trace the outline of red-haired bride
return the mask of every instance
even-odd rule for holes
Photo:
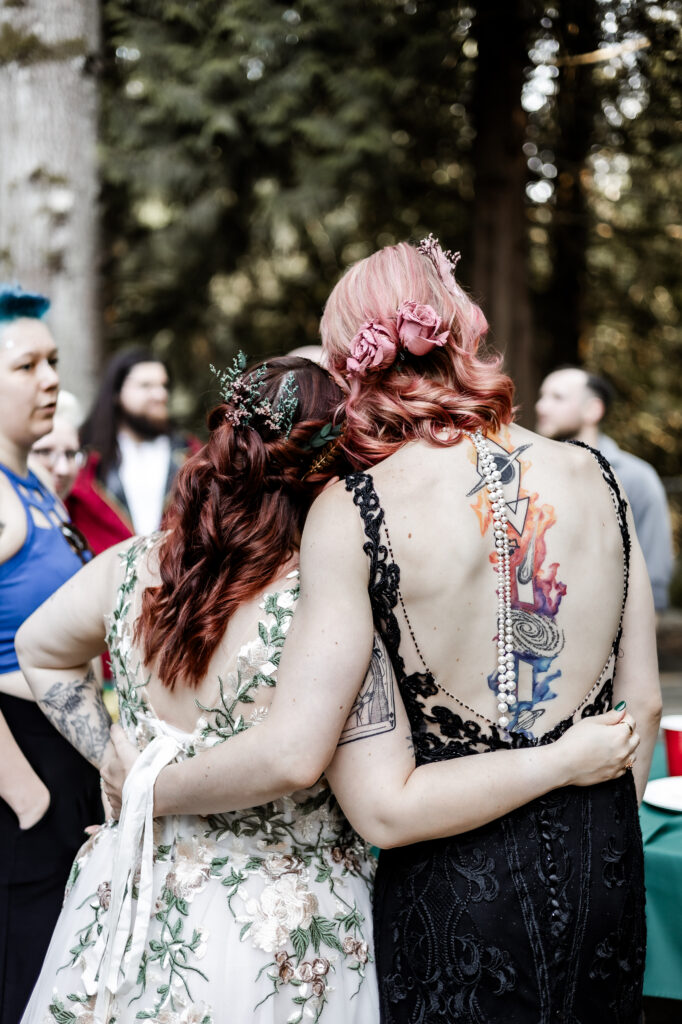
[[[616,486],[583,451],[560,449],[510,425],[510,383],[475,353],[484,322],[475,307],[458,307],[429,256],[399,245],[352,269],[329,299],[323,335],[332,371],[346,390],[346,434],[338,436],[331,382],[321,368],[293,369],[298,394],[293,412],[286,360],[229,379],[207,448],[184,467],[176,510],[164,538],[133,542],[99,570],[100,559],[31,619],[20,639],[22,666],[38,697],[77,684],[80,662],[100,650],[106,619],[125,731],[141,751],[126,780],[120,823],[104,830],[76,862],[73,885],[26,1020],[93,1013],[97,1022],[145,1017],[170,1021],[374,1023],[379,1019],[367,889],[368,855],[346,827],[321,775],[323,770],[354,825],[382,848],[376,906],[378,968],[384,1018],[402,1021],[538,1021],[555,1015],[560,984],[570,1002],[579,985],[596,994],[610,988],[619,1008],[626,985],[636,997],[637,975],[613,982],[622,942],[641,949],[640,861],[631,766],[639,740],[632,715],[609,707],[624,591],[624,510]],[[634,553],[623,628],[638,641],[636,617],[642,617],[642,653],[621,660],[615,689],[645,720],[644,754],[633,770],[645,774],[654,711],[639,557]],[[311,483],[337,471],[333,461],[343,449],[360,467],[384,459],[372,474],[354,473],[320,497],[308,518],[301,547],[301,594],[290,578]],[[115,782],[130,759],[121,735],[107,775]],[[316,403],[305,378],[321,381]]]
[[[94,570],[40,611],[19,646],[31,643],[32,681],[41,710],[77,744],[96,720],[98,694],[78,707],[78,723],[70,721],[73,694],[83,690],[89,653],[108,644],[116,682],[122,728],[141,754],[120,822],[108,824],[81,848],[73,865],[64,907],[24,1021],[105,1024],[145,1019],[172,1024],[279,1024],[284,1021],[365,1022],[377,1019],[376,980],[370,958],[372,857],[340,812],[325,781],[298,790],[286,785],[277,801],[258,806],[250,799],[238,813],[190,814],[151,821],[154,777],[164,764],[196,755],[262,723],[267,716],[283,645],[298,596],[297,550],[304,518],[315,493],[315,471],[341,392],[326,371],[305,359],[285,357],[244,373],[238,364],[221,378],[225,401],[211,413],[209,443],[182,467],[166,533],[126,541],[96,558]],[[48,636],[43,629],[48,617],[58,631]]]

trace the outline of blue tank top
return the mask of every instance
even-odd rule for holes
[[[0,463],[0,469],[11,483],[26,512],[27,533],[24,544],[14,556],[0,565],[0,675],[19,669],[14,644],[15,634],[26,618],[82,566],[83,562],[61,531],[69,526],[57,497],[30,471],[26,477],[21,477]],[[31,508],[38,510],[40,522],[48,521],[49,526],[37,526]]]

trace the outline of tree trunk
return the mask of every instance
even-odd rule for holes
[[[506,368],[515,381],[520,421],[526,425],[533,424],[533,409],[538,383],[532,356],[532,319],[527,277],[527,230],[525,210],[526,167],[522,147],[525,140],[526,115],[521,105],[523,70],[527,60],[525,3],[521,0],[490,0],[479,6],[472,33],[478,42],[478,61],[473,109],[476,134],[474,149],[474,258],[473,289],[491,324],[491,341],[505,356]]]
[[[557,121],[557,139],[555,162],[558,172],[554,211],[551,228],[552,276],[550,285],[542,300],[543,322],[548,338],[543,374],[564,363],[581,362],[580,341],[583,330],[586,286],[586,256],[589,240],[589,213],[581,177],[594,135],[594,121],[601,97],[593,82],[594,64],[572,63],[576,57],[595,51],[598,45],[597,16],[594,0],[572,0],[562,4],[556,27],[561,45],[556,111]]]
[[[62,386],[72,390],[86,403],[92,394],[98,360],[99,318],[97,304],[97,271],[98,261],[96,139],[97,128],[96,85],[89,69],[99,41],[99,6],[96,0],[14,0],[3,5],[0,21],[0,278],[46,293],[53,301],[47,319],[60,349]]]

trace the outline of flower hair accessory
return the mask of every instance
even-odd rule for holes
[[[349,376],[364,376],[369,372],[385,368],[393,364],[399,352],[406,351],[415,356],[424,356],[435,347],[441,347],[446,344],[449,334],[448,330],[441,331],[442,319],[430,305],[405,300],[396,311],[395,321],[388,324],[375,320],[365,322],[351,341],[349,355],[346,361],[346,368]]]
[[[435,347],[441,347],[445,345],[449,334],[448,330],[440,332],[442,320],[430,305],[420,304],[409,301],[404,301],[397,310],[396,325],[400,346],[416,356],[424,356]]]
[[[449,291],[454,292],[456,288],[455,271],[461,257],[461,253],[442,249],[439,240],[430,233],[428,237],[421,240],[417,248],[418,252],[428,258],[435,268],[442,282]]]
[[[233,361],[232,367],[223,372],[218,371],[212,364],[210,368],[218,380],[221,396],[224,402],[233,406],[226,414],[226,418],[234,427],[245,426],[253,426],[253,420],[257,417],[261,418],[269,428],[281,434],[286,440],[289,436],[293,425],[293,420],[298,404],[298,391],[294,372],[290,371],[284,378],[280,387],[275,409],[269,398],[262,396],[263,379],[267,368],[262,366],[250,372],[246,372],[246,356],[241,350]]]
[[[395,360],[398,350],[397,337],[392,329],[376,320],[369,320],[362,324],[359,330],[352,340],[350,347],[350,353],[345,364],[350,375],[364,376],[368,370],[375,370],[391,365]]]

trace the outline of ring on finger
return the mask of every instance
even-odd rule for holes
[[[626,720],[624,720],[624,724],[626,724],[629,729],[631,736],[634,732],[634,729],[631,723]]]

